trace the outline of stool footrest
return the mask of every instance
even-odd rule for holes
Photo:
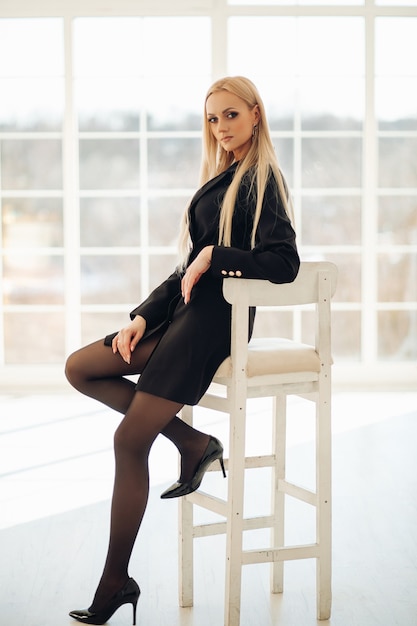
[[[245,457],[245,469],[252,469],[266,467],[274,467],[276,462],[275,455],[261,455],[255,456]],[[222,471],[221,467],[217,463],[213,463],[206,471],[213,472],[217,472]],[[224,466],[227,471],[229,467],[229,459],[225,458],[224,461]]]
[[[313,506],[317,506],[317,494],[310,490],[289,482],[285,480],[281,479],[278,481],[279,491],[280,491],[286,494],[304,502]]]
[[[193,537],[196,538],[222,534],[226,533],[226,521],[222,522],[215,522],[204,524],[196,524],[193,528]],[[246,531],[268,528],[272,528],[274,525],[274,519],[272,515],[268,516],[262,516],[250,518],[245,518],[243,521],[243,530]]]
[[[211,495],[201,491],[196,491],[184,497],[187,501],[193,504],[209,510],[226,518],[227,514],[227,505],[226,501],[220,498]]]
[[[291,560],[317,558],[320,556],[320,552],[318,544],[307,544],[302,545],[260,550],[248,550],[242,552],[242,565],[250,564],[270,562],[270,563]]]

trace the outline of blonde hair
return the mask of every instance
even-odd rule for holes
[[[232,222],[238,190],[245,174],[249,174],[250,178],[249,193],[256,187],[256,204],[251,237],[251,247],[255,248],[255,236],[260,217],[265,190],[271,172],[277,183],[279,197],[283,204],[289,218],[293,223],[293,214],[291,202],[277,159],[270,134],[264,105],[255,86],[249,79],[240,76],[223,78],[215,82],[207,92],[204,106],[211,94],[222,90],[227,91],[241,98],[251,111],[257,104],[259,111],[259,119],[257,123],[257,131],[254,136],[251,146],[245,157],[240,161],[232,181],[226,192],[221,206],[218,245],[231,246]],[[205,111],[204,110],[203,137],[203,151],[200,175],[200,186],[224,171],[234,162],[233,152],[228,152],[218,143],[213,134]],[[180,261],[179,268],[183,269],[186,264],[190,250],[188,206],[182,221],[179,243]]]

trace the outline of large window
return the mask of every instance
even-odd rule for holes
[[[378,304],[378,341],[377,354],[379,359],[417,361],[417,170],[415,156],[417,152],[417,110],[413,101],[417,86],[417,18],[398,17],[394,18],[383,17],[376,19],[376,112],[378,132],[377,222],[377,274],[376,297]],[[388,39],[396,42],[389,54],[386,45]]]
[[[210,80],[211,54],[210,18],[191,17],[117,17],[77,18],[73,21],[74,97],[78,126],[80,245],[80,283],[81,339],[84,343],[124,323],[126,312],[172,271],[176,262],[176,236],[184,206],[198,179],[200,145],[201,105],[205,88]],[[189,55],[191,49],[199,49],[199,55]]]
[[[361,261],[362,167],[363,130],[365,113],[365,57],[364,20],[359,17],[298,17],[276,16],[248,17],[232,17],[229,22],[229,60],[231,72],[239,74],[247,71],[256,76],[261,92],[265,94],[277,153],[294,195],[298,239],[304,258],[327,258],[339,266],[339,286],[335,300],[348,306],[334,313],[334,349],[339,359],[361,360],[360,310],[361,292]],[[303,336],[307,334],[310,319],[307,313],[300,320]],[[238,42],[250,39],[251,43],[243,52]],[[272,60],[266,63],[259,63],[259,58]],[[253,45],[259,54],[253,56]]]
[[[1,266],[2,308],[0,350],[4,364],[58,363],[65,354],[64,310],[65,300],[64,260],[62,131],[64,119],[64,56],[62,19],[0,19],[0,159],[2,251]]]
[[[417,86],[417,2],[277,0],[254,1],[224,0],[210,10],[207,2],[158,1],[152,11],[147,3],[122,0],[112,14],[101,15],[94,0],[85,0],[82,14],[57,1],[53,17],[47,14],[49,3],[37,2],[39,16],[22,0],[11,10],[0,9],[0,190],[2,251],[1,260],[0,366],[5,374],[27,368],[49,366],[61,373],[66,353],[119,327],[129,311],[172,271],[176,261],[176,238],[182,211],[198,182],[202,104],[206,88],[214,78],[228,73],[246,75],[254,80],[264,98],[277,155],[293,193],[301,258],[333,260],[339,267],[339,285],[334,306],[333,331],[335,374],[339,379],[416,381],[417,339],[417,173],[414,162],[417,145],[417,121],[414,96]],[[281,334],[306,338],[311,333],[309,312],[283,312]],[[258,333],[270,332],[267,311],[258,316]]]

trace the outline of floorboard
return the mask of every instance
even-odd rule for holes
[[[0,397],[0,626],[68,626],[76,623],[68,617],[68,610],[89,605],[101,570],[106,549],[113,470],[112,434],[120,417],[89,400],[72,393],[29,396],[5,395]],[[286,563],[284,594],[270,595],[268,565],[244,567],[242,586],[242,626],[309,626],[328,623],[334,626],[417,626],[417,393],[343,393],[333,396],[333,497],[334,535],[332,619],[324,623],[315,619],[315,569],[313,561]],[[138,605],[138,626],[223,626],[224,537],[200,539],[196,546],[195,607],[179,609],[177,597],[177,502],[160,500],[159,494],[176,476],[177,456],[171,445],[161,439],[156,442],[151,459],[151,492],[147,511],[132,558],[131,573],[141,585],[142,595]],[[312,418],[307,403],[293,399],[289,432],[289,469],[295,479],[308,485],[312,471]],[[290,542],[310,536],[313,520],[308,507],[289,506],[286,533]],[[249,439],[253,454],[263,447],[258,435],[268,429],[267,405],[257,402],[250,409]],[[250,476],[247,497],[249,511],[262,513],[263,493],[268,491],[268,476]],[[227,440],[227,425],[222,417],[202,411],[199,426]],[[131,625],[131,606],[122,607],[110,621],[112,626]],[[220,474],[206,476],[204,488],[226,488]],[[262,532],[247,538],[248,543],[263,541]]]

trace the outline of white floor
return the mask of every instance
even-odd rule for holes
[[[113,475],[112,435],[120,416],[70,391],[65,394],[0,396],[0,626],[53,626],[75,624],[67,615],[69,609],[88,606],[100,573],[107,544],[109,504]],[[271,596],[268,587],[268,565],[251,566],[244,569],[241,626],[306,626],[329,623],[333,626],[417,626],[417,393],[335,393],[333,404],[334,462],[334,509],[333,611],[330,622],[316,622],[314,562],[286,563],[285,593]],[[138,626],[223,626],[223,537],[198,540],[196,552],[195,606],[191,609],[177,608],[177,522],[175,501],[160,501],[159,494],[177,475],[177,455],[172,446],[161,438],[154,446],[151,461],[151,493],[147,512],[132,559],[131,572],[143,589],[138,608]],[[289,468],[297,482],[310,483],[312,424],[311,408],[304,400],[292,399],[289,435]],[[248,440],[250,453],[256,453],[267,430],[266,404],[252,404]],[[290,542],[311,530],[309,511],[292,507],[287,520],[287,535]],[[201,411],[198,424],[201,428],[220,437],[227,447],[227,424],[221,415]],[[268,478],[254,475],[250,479],[249,506],[261,512],[261,497]],[[113,626],[131,625],[130,607],[122,607],[110,621]],[[217,473],[205,477],[205,486],[224,488],[223,480]]]

